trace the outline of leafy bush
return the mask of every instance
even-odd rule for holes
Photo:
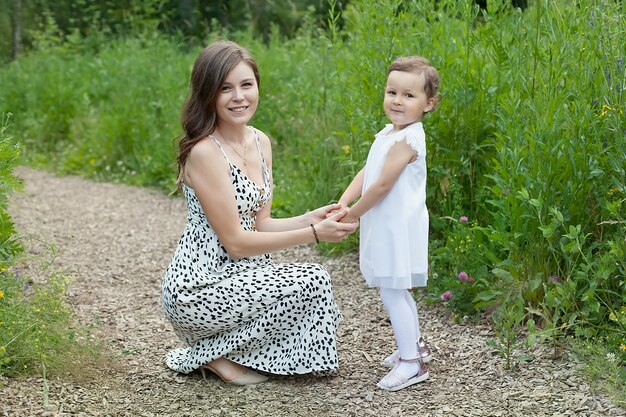
[[[13,222],[7,212],[8,195],[12,192],[21,189],[21,183],[12,173],[17,163],[20,147],[19,143],[14,143],[8,133],[10,114],[2,114],[0,121],[0,272],[5,270],[11,263],[15,256],[21,252],[22,248],[16,238],[16,234]]]

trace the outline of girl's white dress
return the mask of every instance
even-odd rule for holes
[[[360,266],[363,276],[370,287],[377,287],[403,289],[426,286],[428,267],[428,241],[429,219],[426,204],[426,152],[425,135],[421,121],[417,122],[397,132],[392,132],[393,127],[390,123],[377,134],[369,152],[365,168],[363,192],[376,181],[379,176],[391,146],[398,141],[405,140],[417,152],[417,159],[405,167],[395,184],[385,197],[360,218]]]

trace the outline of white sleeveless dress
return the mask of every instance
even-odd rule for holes
[[[360,266],[363,276],[370,287],[404,289],[426,286],[428,267],[428,239],[429,219],[426,204],[426,152],[425,135],[421,121],[417,122],[397,132],[392,132],[393,126],[389,124],[379,132],[369,152],[365,168],[363,192],[376,181],[379,176],[391,146],[398,141],[405,140],[417,152],[417,159],[405,167],[394,186],[384,198],[360,218]]]

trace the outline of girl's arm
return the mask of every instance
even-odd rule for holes
[[[207,218],[231,258],[243,258],[271,252],[303,244],[314,243],[315,237],[309,225],[287,231],[274,232],[270,233],[244,230],[241,226],[234,194],[230,177],[229,167],[217,145],[212,141],[207,139],[196,144],[190,153],[185,166],[185,179],[188,185],[193,188]],[[357,224],[344,224],[336,221],[345,215],[345,210],[319,223],[315,226],[319,240],[337,242],[356,229]]]
[[[346,189],[342,195],[338,202],[342,208],[348,206],[357,198],[361,195],[364,179],[364,169],[361,169],[355,176],[350,184]]]
[[[392,145],[377,180],[367,188],[360,199],[351,207],[349,213],[341,220],[350,223],[354,222],[385,197],[394,185],[407,164],[415,160],[416,152],[406,141],[401,140]]]

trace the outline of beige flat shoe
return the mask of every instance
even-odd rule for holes
[[[206,379],[206,370],[210,371],[219,377],[223,381],[231,384],[240,386],[251,385],[266,382],[268,379],[268,377],[260,374],[252,370],[247,368],[244,373],[236,377],[229,380],[225,378],[222,374],[215,369],[208,365],[202,365],[200,368],[203,378]]]
[[[419,363],[420,366],[418,372],[410,378],[405,378],[397,374],[396,371],[397,367],[395,367],[376,385],[380,388],[387,391],[397,391],[418,383],[425,381],[430,377],[426,366],[420,358],[410,359],[406,359],[399,358],[399,362],[408,362]]]

